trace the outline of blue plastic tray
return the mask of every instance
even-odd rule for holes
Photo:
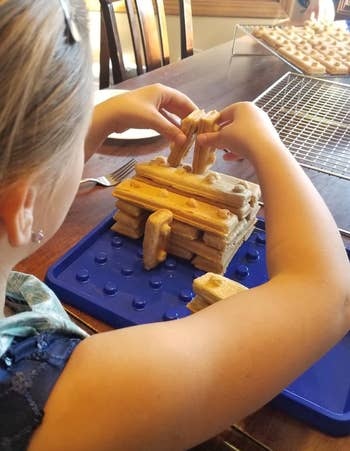
[[[191,314],[185,305],[193,298],[192,281],[204,272],[195,269],[189,262],[176,258],[169,258],[162,264],[150,271],[144,270],[142,259],[142,241],[129,239],[109,230],[114,222],[112,214],[101,223],[54,264],[49,269],[46,276],[46,282],[64,301],[115,327],[123,327],[133,325],[180,318]],[[346,435],[350,433],[350,335],[348,334],[344,339],[272,401],[275,405],[302,420],[331,435]],[[225,276],[241,283],[250,288],[261,284],[268,280],[265,258],[265,241],[264,222],[259,220],[252,235],[241,247],[232,260],[227,269]],[[346,250],[350,259],[350,250]]]

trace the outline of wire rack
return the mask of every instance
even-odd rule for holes
[[[232,48],[232,56],[260,56],[266,54],[266,51],[271,54],[275,56],[281,60],[290,67],[291,70],[296,73],[304,73],[301,69],[294,65],[288,60],[286,59],[275,49],[269,45],[264,41],[253,34],[253,29],[260,25],[248,25],[236,24],[234,27],[233,39]],[[249,36],[252,42],[253,42],[259,45],[254,47],[248,51],[246,47],[242,52],[241,48],[242,44],[239,39],[239,38],[243,36]],[[275,27],[272,25],[265,25],[265,28],[270,28],[271,30]]]
[[[234,27],[232,50],[232,56],[256,56],[265,55],[267,51],[278,58],[290,67],[291,72],[303,74],[304,72],[300,68],[284,57],[274,48],[267,43],[262,39],[257,37],[253,34],[253,30],[260,25],[248,25],[236,24]],[[240,38],[244,36],[248,36],[251,43],[259,44],[249,48],[242,43]],[[322,75],[317,75],[317,78],[322,78],[327,77],[328,79],[338,77],[340,76],[326,73]],[[272,30],[276,28],[276,25],[283,29],[283,24],[277,24],[273,25],[264,25],[264,28]],[[342,77],[348,77],[350,74],[343,74]]]
[[[302,166],[342,178],[350,180],[350,85],[343,84],[294,73],[287,73],[274,84],[253,101],[267,113],[278,132],[282,140],[296,159]]]

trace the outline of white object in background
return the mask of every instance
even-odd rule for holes
[[[131,128],[122,133],[113,133],[108,137],[109,139],[128,140],[148,139],[153,138],[159,136],[159,133],[152,129],[137,129]],[[112,97],[128,92],[127,90],[115,89],[104,89],[95,91],[94,96],[94,105],[99,104],[107,100]]]
[[[313,20],[332,23],[334,20],[335,12],[333,0],[293,0],[290,4],[288,13],[289,17],[291,23],[295,25],[301,25],[307,20]]]

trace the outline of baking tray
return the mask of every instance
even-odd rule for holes
[[[110,230],[113,223],[113,214],[108,217],[49,268],[46,277],[46,283],[67,303],[115,327],[123,327],[138,324],[177,319],[191,314],[185,305],[193,298],[192,286],[193,279],[203,274],[188,262],[177,258],[169,258],[158,267],[150,271],[144,270],[142,262],[142,241],[126,238]],[[275,398],[272,403],[292,415],[302,420],[326,433],[337,436],[350,434],[350,335],[348,334],[320,360]],[[225,275],[231,279],[236,280],[250,288],[262,284],[268,280],[265,256],[265,230],[264,221],[259,219],[252,235],[240,248],[229,265]],[[346,250],[350,260],[350,249]]]

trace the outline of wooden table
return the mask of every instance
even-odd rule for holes
[[[208,109],[219,109],[233,102],[244,100],[252,100],[272,83],[289,70],[288,66],[272,55],[264,56],[232,56],[230,42],[176,63],[124,82],[117,86],[118,88],[131,89],[156,82],[160,82],[181,90],[188,95],[201,107]],[[350,438],[331,438],[286,415],[268,406],[242,421],[239,426],[248,434],[252,434],[254,440],[230,430],[195,449],[199,450],[226,450],[231,449],[227,443],[231,443],[243,451],[250,451],[260,449],[271,449],[281,451],[343,451],[350,449]],[[112,189],[107,188],[83,186],[80,190],[63,225],[57,234],[33,255],[16,266],[18,270],[31,273],[43,279],[48,267],[84,236],[114,209],[114,200],[111,195]],[[159,138],[145,142],[117,142],[112,145],[105,146],[86,163],[84,176],[103,174],[118,166],[124,160],[134,155],[139,160],[149,159],[159,154],[167,153],[168,145],[165,139]],[[327,202],[338,222],[350,229],[350,202],[344,199],[350,199],[350,182],[309,170],[307,172]],[[256,180],[253,168],[247,161],[237,162],[224,162],[219,156],[214,169],[252,180]],[[107,330],[109,327],[72,308],[72,311],[99,331]],[[254,441],[265,443],[265,448]]]

